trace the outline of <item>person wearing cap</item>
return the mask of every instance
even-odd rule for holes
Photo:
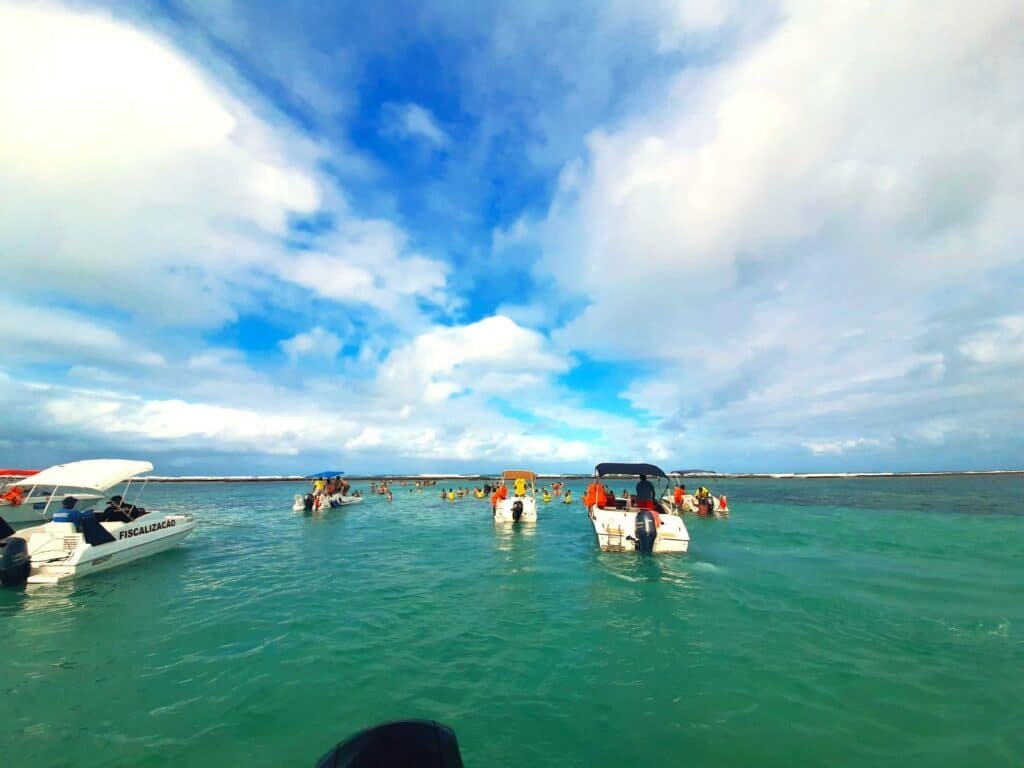
[[[120,495],[113,495],[110,499],[103,513],[102,520],[109,522],[131,522],[131,518],[123,503],[123,497]]]

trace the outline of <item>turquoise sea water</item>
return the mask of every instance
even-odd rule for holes
[[[310,766],[334,741],[375,722],[402,717],[430,717],[455,727],[467,766],[883,765],[1007,766],[1024,764],[1024,478],[957,478],[735,481],[711,484],[729,495],[733,516],[727,520],[688,519],[692,542],[689,555],[649,557],[598,552],[582,505],[543,504],[536,529],[495,530],[484,501],[441,502],[436,491],[416,495],[397,488],[394,504],[378,499],[316,519],[289,511],[295,486],[276,484],[154,485],[146,490],[147,506],[196,513],[202,523],[185,548],[65,586],[0,592],[3,727],[0,731],[0,761],[11,766]]]

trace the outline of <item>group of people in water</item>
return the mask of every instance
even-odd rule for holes
[[[644,508],[656,511],[657,503],[655,486],[642,474],[634,492],[624,488],[620,498],[611,487],[596,480],[589,485],[582,499],[584,506]],[[501,479],[471,488],[462,486],[442,487],[439,495],[441,500],[451,502],[471,496],[477,499],[490,499],[493,508],[499,500],[508,498],[510,491],[513,496],[525,496],[527,492],[527,479],[517,478],[511,482],[511,490],[506,480]],[[721,509],[715,509],[715,500],[708,488],[701,486],[691,495],[684,484],[675,486],[668,508],[677,514],[694,513],[700,516],[726,516],[728,511],[723,502]],[[385,497],[388,502],[393,500],[392,482],[407,488],[409,493],[419,493],[438,484],[437,479],[397,480],[380,479],[370,481],[369,494]],[[313,496],[331,496],[338,494],[344,496],[361,497],[363,492],[352,489],[351,483],[339,476],[328,478],[317,478],[313,484]],[[559,497],[565,505],[573,502],[572,491],[560,481],[555,481],[540,488],[538,494],[543,502],[548,503]]]

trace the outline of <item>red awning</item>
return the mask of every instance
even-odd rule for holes
[[[0,468],[0,477],[28,477],[39,472],[41,470],[35,469],[22,469]]]

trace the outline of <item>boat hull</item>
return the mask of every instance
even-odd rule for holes
[[[61,581],[115,568],[170,549],[181,543],[195,528],[195,518],[190,514],[156,515],[151,513],[129,523],[102,523],[103,527],[114,537],[114,541],[96,545],[90,545],[71,523],[50,523],[18,533],[26,538],[32,561],[28,584],[52,584]]]
[[[513,496],[498,501],[494,511],[494,523],[511,524],[516,522],[525,523],[537,523],[537,515],[536,498],[527,495],[520,497]],[[515,502],[522,502],[522,512],[517,522],[515,518],[514,508]]]
[[[691,493],[683,496],[682,501],[679,505],[675,505],[673,497],[667,495],[662,498],[662,502],[665,507],[681,515],[691,514],[698,515],[698,506],[696,498]],[[712,506],[714,517],[728,517],[730,511],[727,505],[723,507],[720,503],[720,498],[711,494],[710,499]]]
[[[304,496],[296,494],[294,498],[293,508],[293,512],[298,513],[320,513],[334,509],[361,503],[363,500],[363,496],[346,496],[338,495],[327,498],[326,503],[322,503],[318,504],[319,499],[315,500],[313,509],[307,510],[304,503]]]
[[[637,542],[635,536],[637,509],[608,509],[594,506],[589,509],[589,513],[600,550],[608,552],[637,552]],[[657,529],[657,533],[652,550],[654,554],[669,553],[684,553],[688,551],[689,541],[688,531],[679,515],[660,513],[661,524]]]

